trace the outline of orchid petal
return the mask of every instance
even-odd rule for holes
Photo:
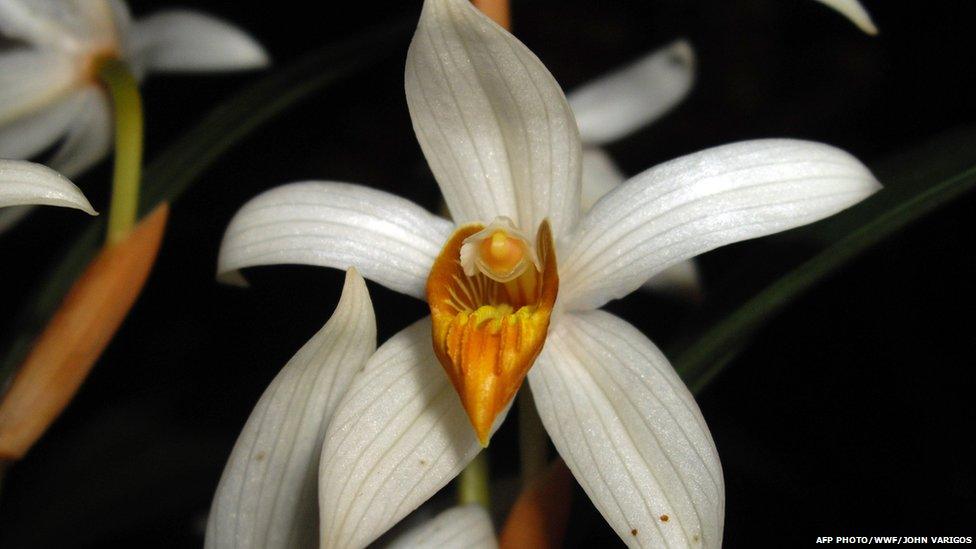
[[[132,35],[132,28],[133,22],[131,13],[125,0],[107,0],[108,4],[108,16],[103,16],[101,20],[105,34],[110,35],[118,45],[119,51],[123,52],[123,55],[127,55]]]
[[[0,128],[20,118],[39,111],[53,104],[67,93],[75,83],[76,73],[70,58],[52,51],[36,51],[19,49],[0,54]]]
[[[226,22],[205,14],[189,10],[173,10],[155,14],[135,22],[131,34],[131,42],[128,47],[138,72],[144,69],[152,71],[212,71],[260,68],[269,64],[269,58],[263,47],[244,31]]]
[[[82,93],[84,100],[83,107],[71,124],[67,131],[67,136],[51,158],[48,164],[53,168],[69,177],[76,177],[106,157],[112,146],[113,133],[111,108],[107,97],[99,89],[91,88]]]
[[[471,222],[487,223],[498,216],[508,216],[523,230],[533,232],[545,217],[549,219],[556,237],[570,230],[579,216],[580,143],[576,123],[560,88],[543,64],[517,39],[482,14],[466,0],[427,0],[407,56],[406,95],[416,135],[454,218],[460,224]]]
[[[585,214],[606,194],[623,183],[627,179],[606,152],[602,148],[588,147],[583,149],[582,210]],[[688,297],[698,296],[702,290],[697,266],[694,260],[689,259],[666,268],[643,285],[644,290]]]
[[[333,548],[364,547],[425,501],[456,476],[481,448],[455,391],[434,355],[431,343],[431,319],[426,317],[398,333],[381,346],[356,378],[336,413],[327,433],[320,466],[319,505],[321,516],[321,546]]]
[[[0,129],[0,158],[28,158],[42,151],[67,131],[67,137],[46,165],[70,178],[76,177],[106,156],[111,146],[112,131],[110,114],[106,97],[95,87],[71,94],[52,108],[46,109],[35,115],[20,119]],[[0,209],[0,235],[17,224],[32,210],[34,206],[19,206]],[[65,117],[74,114],[74,120],[68,121],[66,127],[62,127]],[[24,148],[24,144],[31,144],[31,148]]]
[[[634,291],[647,280],[669,266],[725,244],[755,238],[810,223],[848,208],[880,189],[880,185],[866,167],[850,154],[825,144],[787,139],[767,139],[724,145],[672,160],[637,175],[599,201],[582,221],[560,266],[560,297],[569,309],[594,308]]]
[[[610,74],[572,91],[567,97],[578,122],[582,141],[589,145],[601,145],[621,138],[658,119],[680,102],[690,92],[694,80],[695,64],[694,51],[687,40],[678,40]]]
[[[453,232],[453,225],[407,200],[388,193],[357,185],[329,182],[305,182],[286,185],[267,191],[248,202],[234,217],[225,233],[218,261],[218,274],[230,282],[237,269],[251,266],[281,264],[302,264],[346,269],[354,266],[367,278],[397,291],[423,299],[428,274],[443,245]]]
[[[721,547],[724,517],[724,482],[719,458],[708,429],[692,396],[658,348],[630,324],[604,311],[566,314],[550,333],[549,341],[529,377],[539,414],[560,455],[607,522],[628,545],[638,547]]]
[[[94,89],[69,92],[44,108],[20,117],[0,127],[0,158],[17,159],[28,159],[49,148],[64,136],[76,118],[82,114],[88,100],[88,92],[99,93]],[[65,174],[71,177],[78,174]]]
[[[208,521],[206,548],[237,548],[312,547],[317,537],[317,472],[322,443],[332,415],[355,375],[361,370],[376,347],[376,330],[374,314],[365,282],[354,269],[347,273],[341,297],[334,313],[325,326],[308,341],[284,367],[267,388],[255,407],[233,449],[217,489]]]
[[[387,546],[387,549],[494,549],[498,546],[491,519],[484,507],[478,504],[469,504],[450,508],[440,513],[435,517],[402,534]]]
[[[57,22],[57,9],[62,11],[70,5],[63,2],[57,2],[53,0],[0,0],[0,33],[10,38],[25,41],[32,45],[41,46],[62,43],[63,38],[67,30]]]
[[[128,32],[131,18],[128,8],[123,0],[68,0],[68,3],[77,5],[78,17],[70,22],[80,26],[88,43],[96,46],[107,47],[116,47],[125,37]]]
[[[61,174],[44,166],[24,161],[8,160],[0,160],[0,207],[34,204],[60,206],[80,209],[92,215],[96,215],[95,211],[79,189]]]
[[[113,17],[115,10],[110,0],[0,0],[0,32],[10,37],[22,40],[36,46],[54,46],[66,49],[79,46],[81,43],[97,41],[107,42],[116,38]]]
[[[857,26],[864,32],[870,35],[874,35],[878,34],[878,30],[868,13],[860,2],[856,0],[817,0],[840,13],[847,18]]]

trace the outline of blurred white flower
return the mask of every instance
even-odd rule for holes
[[[683,100],[693,87],[695,73],[695,56],[693,48],[687,40],[681,39],[575,89],[567,97],[580,129],[580,137],[584,146],[596,147],[618,140],[657,120]]]
[[[268,63],[268,57],[260,45],[240,30],[224,22],[194,11],[180,10],[163,12],[132,22],[127,6],[120,0],[0,0],[0,35],[15,42],[13,46],[0,50],[0,158],[28,159],[58,145],[45,163],[68,177],[75,177],[105,157],[111,147],[112,131],[110,100],[97,79],[98,66],[105,58],[117,58],[126,62],[137,78],[154,71],[222,71],[262,67]],[[24,209],[11,209],[0,215],[0,232],[25,213]]]
[[[717,147],[652,167],[609,192],[584,214],[581,204],[581,144],[576,121],[563,93],[547,69],[524,45],[463,0],[427,0],[407,58],[406,95],[415,131],[456,224],[398,197],[361,186],[331,182],[296,183],[268,191],[244,206],[227,228],[217,268],[225,277],[250,266],[293,263],[356,269],[378,283],[428,301],[432,313],[386,341],[353,378],[326,431],[319,468],[320,543],[324,547],[361,547],[370,543],[456,476],[497,428],[527,373],[539,414],[558,451],[596,507],[625,542],[633,546],[721,546],[724,518],[724,482],[717,451],[694,399],[662,353],[630,323],[596,308],[635,290],[660,271],[716,247],[813,222],[859,202],[881,187],[865,166],[849,154],[824,144],[784,139],[756,140]]]
[[[878,30],[871,18],[869,14],[858,0],[816,0],[832,8],[846,17],[864,32],[870,35],[876,35]]]
[[[50,168],[30,162],[13,160],[0,160],[0,208],[27,205],[48,205],[68,207],[82,210],[92,215],[97,214],[81,191],[65,177]]]

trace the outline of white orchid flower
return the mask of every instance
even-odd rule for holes
[[[0,0],[0,35],[19,43],[0,52],[0,158],[29,159],[58,144],[46,164],[69,177],[75,177],[104,158],[111,147],[112,128],[110,100],[97,79],[98,68],[105,59],[114,58],[125,61],[137,78],[154,71],[223,71],[261,67],[268,63],[268,57],[260,45],[240,30],[222,21],[194,11],[182,10],[166,11],[132,22],[126,4],[120,0]],[[15,209],[0,215],[0,231],[27,213],[25,209]]]
[[[692,89],[695,75],[695,57],[693,48],[687,40],[681,39],[570,92],[567,98],[578,123],[583,146],[581,203],[584,212],[588,212],[597,201],[610,191],[625,182],[626,177],[601,146],[623,138],[661,118],[683,100]],[[644,289],[689,297],[698,297],[701,292],[700,275],[695,261],[690,259],[678,263],[657,274],[644,285]]]
[[[92,215],[98,215],[82,192],[64,176],[47,167],[30,162],[14,160],[0,160],[0,208],[27,205],[49,205],[76,208]]]
[[[325,435],[319,470],[320,543],[324,547],[363,547],[456,477],[497,427],[527,373],[541,419],[563,459],[609,524],[629,546],[721,546],[724,517],[724,482],[717,452],[696,402],[661,352],[631,324],[597,308],[633,291],[659,271],[716,247],[813,222],[857,203],[881,187],[869,171],[851,155],[823,144],[787,139],[756,140],[717,147],[652,167],[609,192],[584,215],[580,201],[581,146],[576,122],[562,91],[546,68],[524,45],[463,0],[427,0],[407,58],[406,93],[415,132],[456,223],[438,217],[404,199],[362,186],[331,182],[296,183],[267,191],[244,206],[227,228],[217,270],[234,278],[239,268],[284,263],[358,269],[364,276],[388,287],[428,301],[432,314],[390,338],[367,362],[336,409]]]

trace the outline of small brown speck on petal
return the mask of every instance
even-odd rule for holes
[[[636,537],[638,534],[638,530],[636,529],[632,529],[631,532],[632,536]]]
[[[659,517],[662,522],[668,522],[669,518],[669,517],[667,514],[663,514]]]

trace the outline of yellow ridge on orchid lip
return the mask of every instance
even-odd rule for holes
[[[493,279],[481,272],[466,275],[459,259],[463,240],[485,229],[483,225],[467,225],[458,229],[443,248],[432,269],[427,284],[427,297],[431,309],[433,345],[435,353],[456,390],[482,445],[487,446],[494,420],[516,394],[544,344],[558,289],[558,276],[553,238],[548,222],[544,221],[537,232],[536,247],[541,268],[530,267],[513,280],[502,282]]]

